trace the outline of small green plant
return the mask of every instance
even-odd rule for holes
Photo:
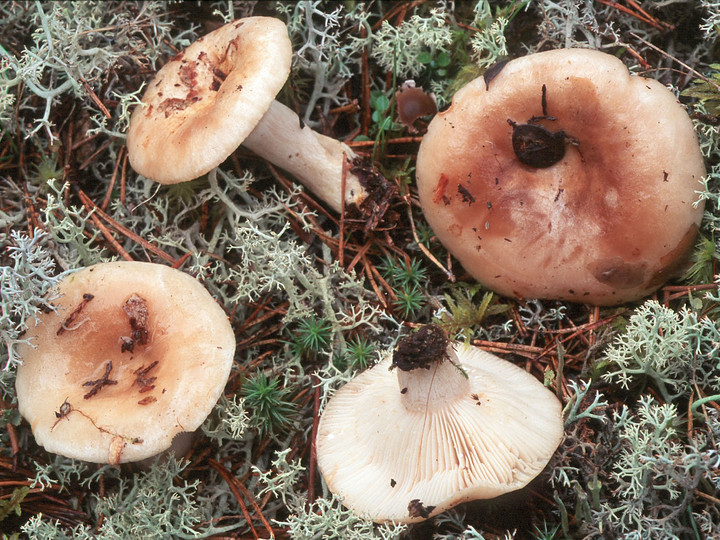
[[[250,412],[250,425],[258,429],[260,433],[264,435],[276,431],[280,431],[287,428],[292,421],[297,411],[297,405],[290,400],[291,391],[283,386],[280,377],[272,375],[268,376],[264,371],[260,371],[246,380],[241,391],[246,409]]]
[[[208,183],[206,175],[190,181],[173,184],[163,187],[162,190],[165,191],[164,195],[169,199],[185,205],[189,205],[195,201],[198,197],[201,189],[206,188]]]
[[[398,188],[399,194],[402,197],[409,195],[410,191],[410,187],[414,184],[415,172],[415,168],[413,165],[412,158],[408,157],[401,163],[394,164],[389,167],[382,167],[381,170],[386,178],[393,178],[397,184]]]
[[[393,303],[393,306],[402,317],[406,319],[413,319],[425,305],[426,301],[424,294],[418,285],[402,285],[396,292],[396,299]]]
[[[371,114],[371,119],[378,133],[386,131],[391,128],[392,120],[390,113],[391,101],[384,92],[375,89],[371,92],[370,103],[372,111]]]
[[[383,276],[390,284],[403,287],[420,286],[427,277],[427,269],[423,267],[421,261],[415,258],[403,259],[395,259],[391,256],[387,255],[378,266]]]
[[[427,277],[427,269],[421,266],[421,262],[416,258],[402,259],[396,259],[390,255],[386,255],[377,266],[383,277],[392,288],[395,298],[392,305],[399,315],[406,319],[414,318],[426,303],[426,298],[423,285]]]
[[[353,370],[363,370],[370,366],[375,355],[377,348],[369,339],[363,336],[359,336],[354,338],[347,343],[347,347],[344,355],[345,361]]]
[[[30,488],[26,486],[22,486],[14,489],[10,498],[4,500],[0,500],[0,523],[8,516],[13,513],[20,517],[21,513],[21,503],[30,491]]]
[[[422,51],[418,56],[417,61],[424,65],[433,75],[440,77],[445,77],[447,74],[447,69],[451,62],[451,57],[449,53],[442,51],[435,56],[431,55],[429,51]]]
[[[388,98],[387,93],[377,89],[372,89],[370,100],[372,125],[370,127],[370,135],[374,137],[375,143],[373,150],[373,161],[378,161],[379,155],[384,152],[386,139],[391,132],[398,132],[401,128],[400,124],[394,121],[395,111],[395,97]],[[369,140],[368,137],[360,136],[357,140]]]
[[[478,303],[476,297],[483,287],[478,284],[457,283],[451,287],[450,292],[444,295],[447,309],[441,310],[436,318],[436,323],[452,336],[459,333],[467,340],[471,338],[475,330],[486,317],[502,313],[509,309],[509,305],[500,303],[492,292],[485,291]]]
[[[692,253],[691,258],[692,264],[685,273],[684,280],[691,284],[696,284],[711,283],[714,275],[713,263],[720,257],[715,241],[704,236],[700,236]]]
[[[545,520],[542,525],[542,529],[536,525],[535,528],[534,538],[537,540],[551,540],[555,539],[560,529],[560,525],[557,525],[554,527],[549,526]]]
[[[416,222],[416,231],[419,243],[423,244],[424,246],[429,247],[432,239],[434,235],[434,231],[432,229],[428,224],[423,221],[419,221],[421,222]],[[436,256],[439,251],[435,251]],[[437,246],[435,249],[438,250]]]
[[[58,180],[62,178],[64,173],[63,168],[58,166],[58,153],[48,153],[43,155],[33,168],[33,173],[30,179],[31,183],[32,183],[43,189],[49,180],[54,179]]]
[[[305,356],[314,357],[327,348],[331,341],[332,333],[332,326],[330,322],[324,319],[312,316],[299,321],[291,342],[293,351],[297,356],[301,357]]]
[[[717,116],[720,115],[720,64],[711,64],[709,67],[714,71],[705,78],[695,80],[693,86],[683,91],[681,95],[697,98],[703,105],[708,114]]]

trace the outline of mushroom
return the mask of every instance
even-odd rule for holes
[[[551,298],[606,306],[636,300],[651,293],[679,270],[693,246],[704,208],[696,193],[705,170],[696,135],[688,115],[672,93],[659,82],[632,75],[618,58],[601,52],[582,49],[544,51],[513,60],[464,86],[454,97],[452,106],[432,119],[419,150],[416,170],[420,202],[428,222],[441,242],[480,283],[504,295],[520,298]]]
[[[22,363],[17,372],[16,387],[19,411],[30,424],[36,441],[48,451],[84,461],[115,464],[145,459],[169,448],[175,435],[196,430],[213,409],[226,384],[233,360],[235,347],[234,333],[222,309],[199,282],[183,272],[157,264],[138,262],[110,262],[87,267],[62,279],[55,292],[61,294],[52,311],[42,314],[25,336],[31,344],[19,348]]]
[[[398,120],[412,133],[417,133],[418,129],[414,125],[415,121],[419,118],[437,113],[437,104],[434,94],[429,94],[423,91],[422,87],[416,87],[414,80],[407,80],[398,89],[395,94],[398,113]]]
[[[444,332],[429,324],[401,342],[396,352],[346,384],[330,399],[320,419],[316,443],[318,466],[330,490],[339,496],[346,507],[377,522],[418,522],[466,501],[491,498],[523,487],[542,471],[563,437],[563,423],[560,403],[555,396],[530,374],[512,364],[478,348],[448,341]]]
[[[171,184],[188,181],[207,173],[219,165],[241,144],[291,174],[339,213],[343,203],[360,205],[368,195],[361,178],[354,172],[363,168],[353,166],[355,154],[346,144],[313,131],[303,123],[295,112],[274,99],[290,73],[292,54],[291,44],[284,22],[268,17],[249,17],[231,22],[202,37],[172,59],[159,70],[145,92],[141,104],[133,111],[127,136],[128,157],[135,171],[162,184]]]

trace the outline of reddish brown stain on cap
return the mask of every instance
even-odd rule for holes
[[[597,304],[613,304],[639,298],[655,290],[687,254],[688,246],[692,246],[703,211],[703,203],[694,206],[698,181],[706,172],[691,121],[672,93],[655,81],[632,76],[617,58],[597,51],[568,49],[535,54],[509,62],[488,87],[481,77],[457,92],[450,108],[434,117],[419,150],[417,165],[418,190],[423,211],[437,236],[470,274],[490,288],[510,296],[564,299]],[[563,132],[567,135],[564,157],[549,167],[534,167],[520,161],[512,145],[513,128],[510,122],[535,124],[553,133]],[[478,233],[482,236],[482,250],[476,249]],[[461,193],[446,187],[461,184]],[[482,204],[467,204],[470,199]]]

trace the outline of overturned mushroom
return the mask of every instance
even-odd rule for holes
[[[199,39],[161,68],[150,83],[139,106],[133,112],[127,136],[128,158],[137,172],[160,183],[171,184],[192,180],[208,172],[223,162],[240,144],[290,173],[337,212],[343,203],[361,205],[368,195],[364,175],[362,167],[354,166],[355,154],[346,144],[318,133],[304,125],[295,112],[275,100],[290,71],[292,51],[285,23],[277,19],[266,17],[248,17],[227,24]],[[343,174],[345,179],[343,198]]]
[[[474,347],[449,342],[439,328],[428,325],[405,339],[394,354],[349,382],[331,398],[320,419],[316,443],[318,465],[329,488],[354,512],[377,521],[415,522],[428,518],[465,501],[494,497],[523,487],[542,471],[562,439],[563,427],[560,403],[555,396],[531,375],[512,364]]]
[[[654,291],[677,272],[694,244],[704,207],[695,194],[705,170],[693,124],[673,94],[657,81],[631,75],[620,59],[594,50],[567,49],[539,53],[512,60],[487,76],[469,83],[454,96],[452,107],[432,119],[417,156],[417,178],[420,201],[426,218],[441,242],[479,282],[503,294],[520,298],[555,298],[606,306],[638,299]]]
[[[19,411],[30,424],[37,442],[51,452],[92,462],[114,463],[136,461],[155,455],[168,448],[176,435],[197,429],[211,411],[224,389],[232,363],[235,349],[234,333],[223,311],[198,281],[180,271],[157,264],[134,262],[112,262],[88,267],[64,278],[57,287],[60,298],[51,312],[42,314],[26,336],[32,344],[21,347],[22,365],[18,368],[16,384]]]

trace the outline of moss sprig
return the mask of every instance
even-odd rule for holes
[[[683,91],[681,95],[698,99],[708,114],[720,117],[720,64],[716,63],[709,66],[712,71],[707,74],[705,78],[695,80],[692,86]]]
[[[244,399],[246,409],[249,413],[250,425],[258,429],[261,435],[265,435],[287,429],[292,422],[297,413],[298,407],[291,399],[291,389],[284,386],[280,377],[276,375],[269,375],[262,371],[260,371],[247,378],[242,387],[241,393]]]

